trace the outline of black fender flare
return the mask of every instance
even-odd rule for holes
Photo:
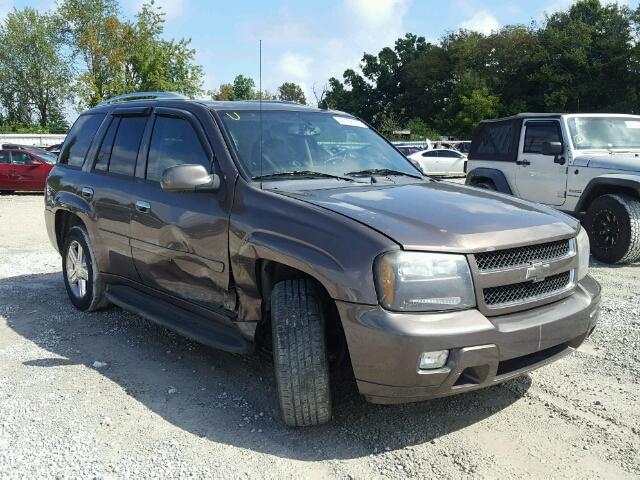
[[[484,179],[488,179],[492,181],[496,187],[497,191],[505,194],[513,195],[512,190],[503,172],[497,169],[482,167],[478,167],[467,173],[466,182],[467,185],[471,185],[478,180]]]
[[[581,212],[587,209],[590,203],[599,196],[608,193],[618,193],[620,190],[631,191],[640,198],[640,176],[629,174],[605,174],[592,179],[587,185],[583,191],[575,207],[575,212]]]

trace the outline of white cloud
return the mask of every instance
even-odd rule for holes
[[[280,58],[277,63],[277,67],[283,79],[289,79],[290,81],[303,82],[308,80],[311,76],[310,67],[313,61],[314,60],[310,57],[290,52],[285,52]]]
[[[464,29],[475,31],[485,34],[490,34],[491,32],[499,29],[500,25],[497,19],[487,11],[481,11],[476,13],[473,17],[461,23],[460,27]]]
[[[183,16],[189,9],[189,0],[155,0],[155,5],[160,7],[165,14],[165,17],[168,21],[174,18]],[[130,10],[134,13],[138,12],[143,4],[148,2],[145,0],[128,0],[127,5]]]

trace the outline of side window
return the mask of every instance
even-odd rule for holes
[[[422,154],[423,157],[436,157],[438,156],[438,152],[435,150],[431,150]]]
[[[441,151],[440,154],[441,157],[458,158],[462,155],[452,151]]]
[[[6,164],[10,163],[10,153],[6,151],[0,151],[0,164]]]
[[[33,162],[31,162],[31,157],[29,154],[20,152],[12,152],[11,155],[11,163],[17,165],[29,165]]]
[[[111,151],[110,160],[108,166],[108,172],[130,176],[134,176],[137,155],[148,116],[132,116],[130,117],[122,117],[119,123]]]
[[[97,131],[104,118],[104,114],[87,114],[79,117],[74,124],[68,134],[62,150],[60,154],[58,163],[78,167],[83,165],[86,154]]]
[[[526,129],[523,150],[524,153],[542,153],[542,144],[545,142],[557,142],[562,141],[558,124],[554,123],[548,123],[546,124],[527,124]]]
[[[120,121],[120,117],[112,117],[111,123],[104,137],[96,158],[96,161],[94,165],[94,170],[106,172],[107,171],[115,137]]]
[[[158,116],[155,122],[149,150],[146,175],[147,180],[160,181],[163,173],[169,167],[185,164],[200,164],[210,169],[210,161],[195,131],[189,122],[181,118]]]
[[[496,156],[494,155],[504,156],[508,156],[511,151],[514,142],[515,130],[513,123],[500,123],[496,122],[495,124],[486,124],[482,129],[481,135],[478,142],[476,152],[481,155]]]

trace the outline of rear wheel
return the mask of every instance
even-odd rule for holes
[[[281,281],[275,285],[271,297],[271,314],[274,367],[281,410],[285,423],[290,426],[306,426],[323,424],[329,421],[331,416],[331,404],[328,360],[325,333],[325,313],[322,307],[321,296],[312,281],[301,279]]]
[[[590,239],[592,255],[599,260],[608,263],[624,263],[633,262],[640,259],[640,201],[636,198],[626,195],[607,194],[596,198],[589,207],[584,218],[584,225]]]
[[[93,311],[108,306],[108,302],[105,297],[105,288],[104,283],[98,272],[94,253],[86,230],[80,226],[75,226],[70,229],[65,238],[62,254],[62,262],[64,282],[69,298],[75,307],[83,311]]]
[[[495,185],[492,181],[488,180],[483,180],[473,184],[475,187],[488,190],[495,191],[497,190]]]

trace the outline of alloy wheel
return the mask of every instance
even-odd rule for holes
[[[74,239],[70,244],[67,252],[66,261],[66,273],[68,282],[70,289],[74,296],[80,299],[86,295],[87,289],[87,283],[89,278],[85,252],[79,242]]]

